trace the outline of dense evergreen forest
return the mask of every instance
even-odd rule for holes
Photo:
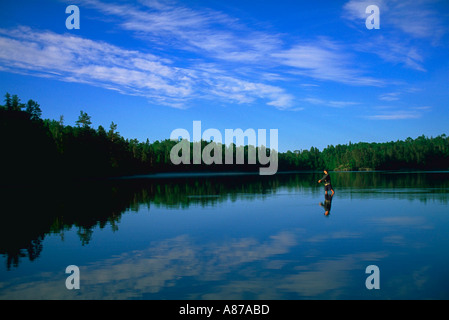
[[[170,151],[177,142],[168,140],[150,142],[149,138],[144,142],[123,137],[117,130],[118,126],[113,121],[107,130],[101,125],[96,129],[92,127],[91,117],[82,110],[74,126],[64,124],[63,116],[58,120],[42,119],[42,110],[36,101],[30,100],[26,103],[22,103],[17,95],[6,93],[4,101],[5,105],[0,105],[0,168],[3,182],[42,177],[51,178],[91,178],[179,171],[259,171],[260,164],[230,165],[207,164],[195,165],[173,165],[170,160]],[[436,137],[421,136],[414,139],[408,138],[404,141],[395,141],[383,143],[358,143],[343,145],[329,146],[322,151],[313,147],[309,150],[288,151],[278,154],[278,171],[303,170],[320,170],[326,168],[339,171],[362,170],[445,170],[449,169],[449,137],[443,134]],[[248,159],[249,148],[244,146],[245,159]],[[201,141],[202,148],[213,142]],[[224,160],[226,146],[221,146]],[[194,143],[190,143],[191,151]]]

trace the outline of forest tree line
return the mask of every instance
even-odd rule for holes
[[[180,171],[258,171],[260,164],[248,164],[248,153],[253,147],[244,146],[245,164],[223,165],[214,164],[210,165],[173,165],[170,159],[170,151],[177,142],[168,139],[152,142],[148,139],[144,142],[123,137],[118,131],[118,125],[112,122],[107,129],[100,125],[96,129],[92,127],[91,117],[85,111],[80,111],[79,117],[74,126],[65,124],[62,115],[59,120],[42,119],[42,111],[39,104],[33,100],[22,103],[17,95],[6,93],[4,101],[5,105],[0,105],[0,146],[1,150],[0,163],[2,180],[7,181],[25,177],[91,177],[102,177]],[[416,138],[382,143],[351,143],[344,145],[328,146],[321,151],[313,146],[310,150],[298,150],[278,153],[278,171],[303,170],[320,170],[324,168],[341,171],[358,170],[445,170],[449,169],[449,137],[443,134],[436,137],[427,137],[423,135]],[[214,141],[201,141],[201,149]],[[223,159],[227,147],[222,144]],[[234,156],[237,149],[234,144],[233,148]],[[194,143],[190,143],[191,151]]]

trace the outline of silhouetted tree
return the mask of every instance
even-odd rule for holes
[[[36,102],[30,99],[27,103],[26,106],[26,112],[30,114],[31,121],[32,120],[40,120],[42,113],[41,108],[40,110],[40,105]]]
[[[74,178],[99,177],[173,171],[257,171],[261,164],[248,164],[250,155],[271,151],[252,146],[236,147],[235,143],[228,146],[209,141],[190,142],[190,165],[174,165],[170,159],[170,152],[177,142],[168,139],[150,142],[148,138],[144,143],[134,139],[126,139],[117,132],[117,124],[111,123],[108,132],[101,124],[96,130],[91,127],[91,117],[82,110],[75,126],[65,125],[61,115],[59,121],[46,119],[40,121],[42,112],[38,103],[32,100],[27,101],[25,112],[22,109],[18,96],[5,93],[5,105],[0,108],[0,166],[3,182],[13,178],[18,174],[23,177],[49,174]],[[444,134],[433,138],[428,138],[423,135],[415,139],[409,138],[403,141],[394,141],[383,143],[352,143],[326,147],[322,151],[312,146],[309,150],[299,150],[278,153],[279,171],[296,170],[321,170],[326,167],[331,170],[383,170],[416,169],[426,170],[449,169],[449,138]],[[194,163],[194,151],[197,147],[208,152],[215,157],[221,155],[223,162],[227,151],[232,150],[234,165]],[[236,154],[243,151],[245,164],[236,164]]]
[[[11,101],[11,109],[14,111],[19,111],[23,108],[26,106],[22,103],[20,103],[20,100],[18,96],[17,95],[13,95]]]
[[[119,137],[119,133],[117,131],[116,133],[117,127],[117,123],[116,125],[113,121],[110,125],[110,130],[108,132],[108,138],[109,138],[111,142],[113,142]]]
[[[76,120],[76,125],[79,127],[86,128],[90,128],[91,123],[92,125],[91,118],[86,112],[80,111],[80,115],[77,121]]]
[[[12,104],[11,95],[7,92],[5,95],[5,106],[6,110],[12,110]]]

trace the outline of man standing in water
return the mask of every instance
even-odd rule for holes
[[[324,182],[325,190],[325,195],[327,195],[329,190],[332,192],[331,196],[335,195],[333,194],[335,193],[331,184],[331,179],[327,169],[325,169],[324,172],[325,175],[319,180],[318,179],[318,183]]]

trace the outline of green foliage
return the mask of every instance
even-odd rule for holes
[[[42,112],[38,103],[30,99],[27,103],[25,107],[26,107],[26,112],[30,114],[30,119],[33,120],[40,120],[41,118]]]
[[[175,165],[170,162],[170,151],[177,142],[168,139],[151,143],[148,138],[144,143],[134,139],[126,139],[119,134],[117,124],[112,122],[107,132],[102,125],[96,129],[92,128],[91,116],[81,110],[76,126],[64,125],[63,116],[58,120],[41,119],[42,112],[38,103],[32,100],[23,105],[18,97],[7,93],[5,97],[5,105],[0,107],[0,147],[1,151],[0,166],[3,181],[15,181],[19,178],[50,176],[54,177],[75,178],[104,177],[162,172],[197,171],[259,171],[259,164],[248,164],[248,156],[255,153],[257,160],[259,150],[253,146],[246,146],[240,149],[235,146],[216,145],[213,141],[205,141],[190,143],[190,165]],[[336,171],[417,169],[422,170],[449,170],[449,138],[444,134],[433,138],[422,136],[415,139],[409,138],[404,141],[381,143],[350,143],[346,145],[329,146],[321,151],[313,146],[310,150],[297,150],[278,153],[279,171],[304,170],[321,170],[325,168]],[[245,163],[231,165],[209,164],[193,164],[193,151],[198,143],[202,151],[207,146],[212,150],[222,150],[221,158],[224,164],[226,149],[232,147],[235,162],[237,152],[243,148]]]
[[[292,152],[288,151],[280,155],[280,168],[293,170],[297,169],[308,170],[327,168],[338,171],[400,170],[404,169],[413,170],[426,170],[449,169],[449,138],[444,134],[433,138],[428,138],[423,135],[415,139],[408,138],[404,141],[400,141],[383,143],[366,143],[362,142],[358,143],[345,145],[329,146],[321,152],[313,148],[309,152],[308,150]]]
[[[7,110],[11,110],[12,108],[12,104],[11,95],[8,93],[6,93],[5,96],[5,104],[4,108]]]
[[[91,118],[86,112],[80,111],[80,115],[77,121],[76,120],[76,125],[79,127],[85,128],[89,128],[92,123],[91,120]]]

